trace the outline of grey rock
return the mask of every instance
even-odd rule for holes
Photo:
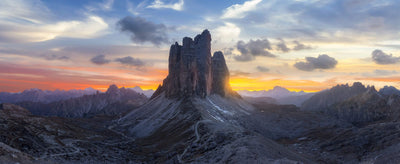
[[[215,93],[224,96],[230,92],[231,90],[229,83],[229,73],[228,68],[226,64],[225,59],[221,51],[216,51],[218,52],[215,52],[212,58],[212,91],[210,92]]]
[[[314,111],[322,111],[326,110],[329,106],[335,103],[341,102],[359,94],[366,92],[369,89],[359,82],[355,82],[351,88],[348,84],[344,85],[338,85],[328,90],[325,90],[317,93],[313,96],[304,102],[301,106],[301,110]]]
[[[180,98],[194,95],[204,98],[212,93],[219,94],[224,97],[229,94],[237,96],[237,94],[230,89],[229,82],[229,72],[222,52],[216,52],[214,57],[211,57],[211,35],[208,30],[204,30],[201,34],[196,36],[194,40],[188,37],[183,38],[181,46],[177,43],[171,45],[169,55],[169,75],[163,80],[163,85],[158,88],[152,96],[151,100],[164,92],[167,98]]]

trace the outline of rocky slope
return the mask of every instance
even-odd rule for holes
[[[400,112],[400,96],[397,95],[385,96],[376,91],[374,87],[370,87],[367,91],[359,95],[353,97],[341,102],[334,104],[328,108],[325,112],[338,118],[349,122],[356,125],[360,125],[377,121],[394,120],[398,120]]]
[[[145,103],[148,99],[147,97],[130,89],[123,88],[119,88],[115,85],[111,85],[105,93],[99,93],[92,95],[86,95],[81,97],[73,98],[66,100],[53,102],[48,104],[35,102],[21,102],[16,104],[20,105],[26,108],[34,114],[37,115],[49,116],[70,117],[90,117],[101,114],[104,115],[111,115],[113,116],[125,113]]]
[[[150,101],[116,121],[114,129],[135,138],[145,150],[146,159],[153,159],[153,162],[182,163],[248,163],[281,162],[294,163],[298,161],[313,163],[310,160],[282,146],[258,133],[246,128],[256,109],[246,102],[229,87],[229,72],[222,52],[216,52],[211,58],[210,47],[211,35],[206,29],[202,34],[195,37],[194,41],[190,38],[184,37],[182,47],[176,43],[171,46],[169,61],[169,74],[154,94]],[[157,157],[155,151],[159,153]]]
[[[379,93],[383,95],[390,95],[388,96],[393,95],[400,95],[400,91],[394,87],[392,86],[385,86],[379,90]]]
[[[335,117],[341,120],[346,121],[355,125],[360,125],[368,123],[390,119],[391,120],[397,120],[400,112],[399,101],[400,96],[396,94],[394,87],[386,87],[377,92],[373,85],[366,87],[360,83],[356,82],[350,87],[347,85],[339,85],[328,90],[318,93],[305,102],[303,104],[301,108],[303,110],[324,112],[324,113]]]
[[[367,91],[369,87],[370,86],[366,87],[359,82],[355,82],[352,86],[347,85],[349,84],[343,85],[338,85],[330,89],[319,92],[307,100],[301,105],[301,109],[307,111],[323,111],[331,105],[338,102],[341,102],[354,96],[358,95]]]
[[[44,117],[32,115],[29,111],[21,107],[11,104],[0,104],[0,163],[50,163],[110,163],[137,163],[141,162],[143,156],[135,154],[141,151],[135,143],[135,140],[121,133],[111,130],[108,128],[112,123],[112,118],[108,117],[96,117],[88,119],[80,118],[74,118]]]

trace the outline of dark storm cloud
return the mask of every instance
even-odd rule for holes
[[[261,72],[269,72],[269,68],[261,66],[257,66],[256,69]]]
[[[313,57],[308,57],[304,58],[307,60],[304,62],[296,62],[294,65],[297,69],[305,71],[312,71],[316,69],[331,69],[335,67],[337,65],[338,61],[332,57],[327,56],[329,55],[324,54],[323,55],[319,55],[317,58]]]
[[[107,59],[106,59],[105,55],[98,55],[90,59],[91,62],[98,65],[101,65],[109,63],[111,60]]]
[[[124,57],[115,59],[115,61],[120,63],[124,65],[133,66],[140,67],[145,65],[145,64],[142,60],[135,58],[134,58],[130,56],[128,56]]]
[[[273,57],[277,57],[268,51],[268,50],[272,50],[272,48],[270,42],[266,39],[258,39],[256,40],[250,40],[250,41],[246,43],[243,41],[238,41],[236,45],[236,48],[241,54],[237,56],[235,56],[235,60],[240,61],[249,61],[254,60],[255,56],[260,56]]]
[[[381,50],[377,49],[372,52],[372,60],[377,64],[385,65],[390,64],[395,64],[399,62],[400,61],[400,57],[395,57],[391,54],[387,54]]]
[[[136,43],[142,43],[149,42],[157,46],[163,43],[168,43],[168,38],[166,33],[168,29],[164,24],[156,24],[152,22],[148,21],[143,18],[139,17],[135,17],[127,16],[117,22],[118,29],[122,32],[126,32],[130,34],[131,38],[132,41]]]
[[[298,51],[308,49],[312,49],[312,47],[299,42],[300,41],[295,40],[295,41],[292,42],[296,45],[293,47],[293,50]]]
[[[290,50],[290,48],[288,48],[284,40],[282,39],[278,39],[279,41],[276,46],[278,51],[287,52],[291,51]]]

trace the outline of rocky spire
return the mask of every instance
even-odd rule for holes
[[[229,84],[229,73],[223,54],[219,51],[215,53],[213,57],[211,57],[211,35],[208,30],[204,30],[201,34],[197,35],[194,40],[188,37],[183,38],[181,46],[177,43],[171,45],[169,56],[169,74],[163,82],[163,85],[159,87],[152,97],[155,97],[164,92],[166,97],[170,98],[188,96],[196,95],[202,97],[204,97],[213,93],[224,96],[231,91]]]
[[[223,96],[225,96],[225,94],[228,94],[231,89],[229,83],[229,73],[228,68],[225,61],[223,54],[221,51],[216,51],[218,52],[215,52],[212,58],[212,84],[212,89],[211,93],[214,93],[219,94]]]

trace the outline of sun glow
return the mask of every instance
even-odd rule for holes
[[[242,78],[232,78],[230,79],[230,83],[231,87],[235,90],[267,90],[272,89],[276,86],[279,86],[284,87],[291,91],[297,91],[314,92],[322,90],[328,88],[327,84],[326,84],[319,82],[308,80],[296,80],[276,79],[266,80],[250,78],[240,77]]]

